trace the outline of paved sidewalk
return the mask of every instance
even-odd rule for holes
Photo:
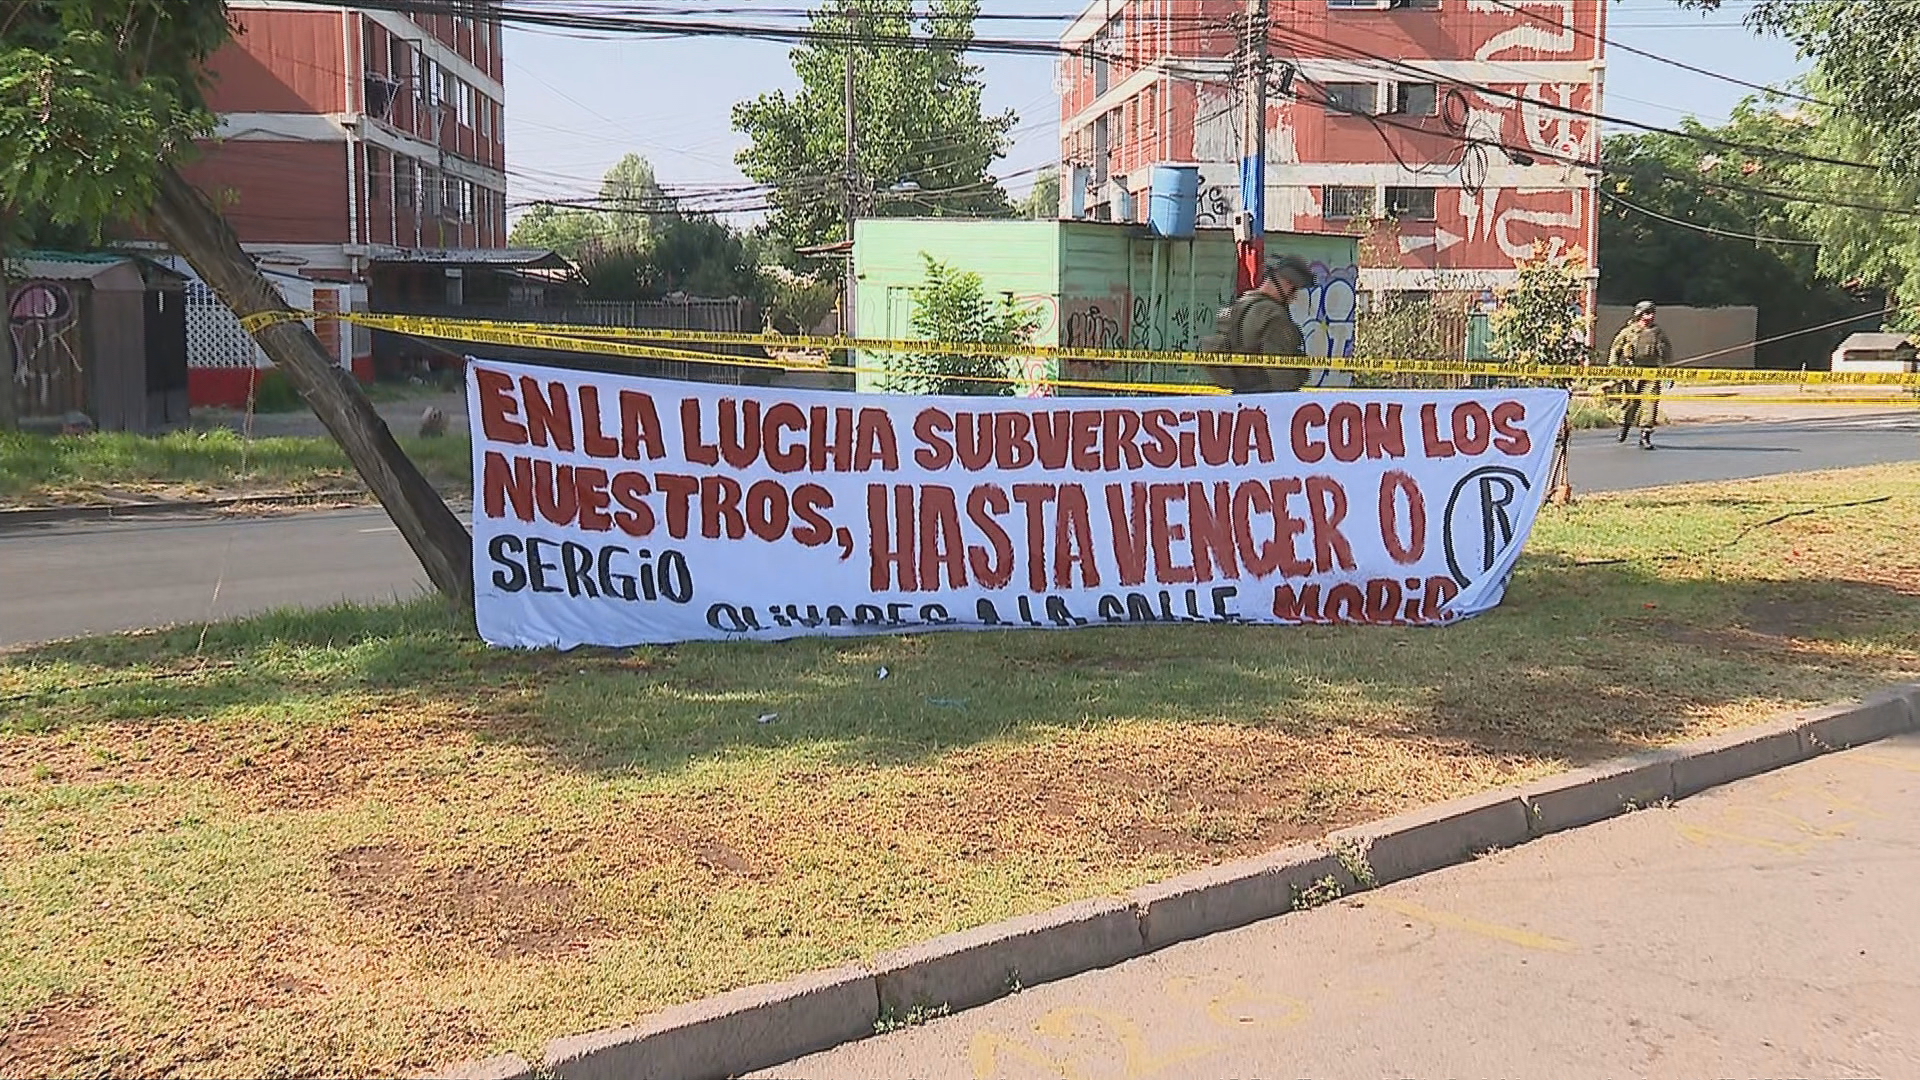
[[[1907,736],[1809,762],[1660,808],[1643,811],[1310,911],[1174,947],[1124,965],[1032,989],[982,1008],[809,1057],[756,1076],[846,1080],[882,1077],[982,1080],[1143,1080],[1195,1078],[1684,1077],[1920,1078],[1920,736]]]

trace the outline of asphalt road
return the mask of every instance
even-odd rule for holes
[[[399,536],[377,509],[289,514],[247,519],[141,518],[115,522],[18,526],[0,532],[0,647],[92,634],[240,616],[284,606],[382,600],[416,595],[426,579]],[[1764,423],[1679,425],[1661,430],[1656,451],[1615,444],[1609,432],[1579,435],[1571,463],[1575,491],[1600,491],[1920,459],[1920,414],[1912,412]]]
[[[1805,763],[1658,809],[1642,811],[1322,907],[1167,949],[1121,966],[1032,989],[984,1007],[802,1059],[756,1076],[834,1080],[913,1076],[922,1080],[1169,1080],[1176,1078],[1497,1077],[1756,1077],[1887,1078],[1920,1076],[1920,928],[1910,903],[1920,877],[1913,822],[1920,817],[1920,737],[1908,736]]]

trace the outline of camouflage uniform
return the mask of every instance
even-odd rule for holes
[[[1614,366],[1656,367],[1669,365],[1672,360],[1672,344],[1664,329],[1657,325],[1643,325],[1637,316],[1624,326],[1615,338],[1609,351],[1608,362]],[[1651,432],[1657,424],[1660,384],[1659,380],[1624,380],[1619,384],[1630,397],[1625,406],[1620,441],[1624,442],[1627,434],[1637,423],[1642,432],[1642,445],[1651,445]]]
[[[1274,356],[1305,359],[1306,348],[1300,328],[1294,323],[1287,300],[1315,284],[1315,273],[1306,261],[1293,254],[1275,253],[1264,259],[1258,284],[1218,314],[1215,331],[1202,340],[1201,351],[1230,354]],[[1308,368],[1224,365],[1212,365],[1210,374],[1217,383],[1234,394],[1286,392],[1299,390],[1305,384]]]

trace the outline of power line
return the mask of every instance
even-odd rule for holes
[[[1499,6],[1556,28],[1570,28],[1576,35],[1604,43],[1607,47],[1731,84],[1762,91],[1777,96],[1839,110],[1840,106],[1803,94],[1745,80],[1632,46],[1593,32],[1575,24],[1558,22],[1509,0],[1492,0]]]
[[[1680,138],[1763,157],[1780,156],[1816,163],[1878,172],[1881,165],[1805,153],[1785,148],[1766,147],[1697,132],[1673,129],[1612,116],[1599,112],[1529,97],[1521,94],[1446,76],[1431,70],[1315,35],[1297,31],[1281,31],[1283,38],[1288,36],[1312,46],[1342,50],[1348,55],[1332,56],[1327,59],[1369,60],[1420,77],[1421,81],[1469,89],[1484,96],[1495,97],[1535,106],[1556,113]]]
[[[1821,246],[1818,241],[1744,234],[1720,229],[1682,220],[1642,207],[1603,189],[1596,188],[1602,197],[1627,209],[1670,224],[1721,237],[1767,243],[1810,246],[1817,247]]]

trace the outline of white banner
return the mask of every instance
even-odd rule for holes
[[[1544,497],[1555,439],[1570,399],[1564,390],[1369,391],[1163,398],[906,397],[722,386],[559,370],[473,359],[467,376],[474,473],[474,555],[478,629],[491,645],[558,648],[963,629],[1185,622],[1444,624],[1497,606]]]

